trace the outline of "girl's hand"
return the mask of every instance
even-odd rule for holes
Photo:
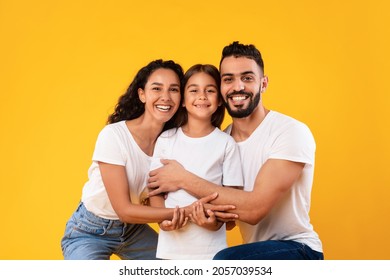
[[[172,220],[165,220],[160,223],[159,224],[160,228],[165,231],[170,231],[179,229],[183,227],[187,224],[188,220],[188,217],[185,217],[185,212],[184,208],[179,208],[177,205],[174,211]]]
[[[222,227],[223,223],[218,221],[217,221],[216,217],[213,211],[209,210],[206,210],[201,202],[198,201],[194,203],[193,207],[193,211],[189,215],[191,222],[192,222],[200,226],[209,230],[216,231]]]

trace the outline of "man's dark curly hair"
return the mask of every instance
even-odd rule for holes
[[[237,41],[234,41],[234,42],[227,46],[225,46],[222,52],[222,56],[220,62],[220,67],[222,62],[226,57],[228,57],[233,56],[237,58],[238,57],[245,57],[251,59],[253,59],[258,65],[263,73],[264,73],[264,63],[260,52],[255,46],[251,44],[247,45],[242,44]]]
[[[177,74],[180,81],[182,80],[183,76],[183,71],[182,67],[178,64],[171,60],[163,61],[162,59],[158,59],[151,62],[147,65],[140,69],[131,83],[126,92],[126,93],[121,96],[120,97],[114,111],[108,118],[107,123],[110,124],[125,120],[130,120],[135,119],[139,117],[144,113],[145,109],[145,104],[141,102],[139,98],[138,91],[139,88],[144,89],[147,82],[151,74],[158,69],[162,68],[169,69],[173,71]],[[164,125],[164,130],[174,127],[173,125],[176,114]],[[183,94],[181,91],[181,97]]]

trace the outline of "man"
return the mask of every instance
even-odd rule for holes
[[[323,259],[322,246],[320,239],[310,223],[309,213],[314,167],[315,141],[310,131],[306,125],[292,118],[264,107],[261,97],[268,85],[268,78],[264,74],[264,65],[260,52],[252,45],[243,45],[236,41],[224,48],[220,62],[221,82],[221,92],[227,109],[234,122],[225,131],[231,134],[239,145],[244,176],[244,191],[221,187],[206,181],[188,172],[175,161],[165,160],[164,167],[151,172],[150,187],[158,189],[151,191],[151,195],[163,192],[178,190],[177,186],[198,197],[202,197],[214,192],[219,193],[215,203],[236,205],[234,213],[238,214],[241,233],[245,244],[225,249],[219,252],[213,259]]]

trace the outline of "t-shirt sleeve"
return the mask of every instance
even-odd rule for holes
[[[289,160],[292,161],[306,163],[310,164],[314,164],[316,144],[313,136],[310,130],[305,124],[301,123],[292,124],[290,123],[275,139],[270,150],[269,158]]]
[[[223,164],[223,175],[222,184],[225,186],[232,186],[243,187],[244,184],[243,180],[243,176],[241,162],[238,145],[237,144],[232,137],[229,136],[228,139],[225,152],[225,156]]]
[[[99,134],[97,139],[93,156],[92,161],[98,161],[107,163],[112,164],[126,166],[126,157],[123,152],[124,149],[122,148],[123,144],[121,142],[119,137],[112,128],[106,126]]]

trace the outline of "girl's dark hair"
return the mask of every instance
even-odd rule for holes
[[[138,90],[139,88],[144,89],[147,82],[151,74],[155,71],[161,68],[169,69],[175,72],[178,76],[179,80],[183,80],[183,71],[182,67],[178,64],[171,60],[163,61],[162,59],[158,59],[151,62],[147,65],[140,69],[134,78],[127,90],[126,93],[119,97],[119,99],[114,111],[108,118],[107,123],[110,124],[125,120],[129,120],[136,119],[144,113],[145,109],[145,104],[139,99]],[[177,112],[164,126],[164,130],[174,127],[174,122]],[[183,97],[183,92],[181,92],[181,97]]]
[[[219,100],[222,101],[222,98],[220,90],[220,85],[221,81],[220,74],[218,70],[215,66],[208,64],[196,64],[187,70],[181,82],[181,90],[184,94],[185,91],[185,87],[189,79],[195,74],[202,72],[211,76],[215,81],[217,87]],[[220,128],[224,118],[225,112],[225,107],[221,101],[222,106],[218,106],[217,110],[213,114],[211,120],[212,125],[216,127]],[[177,128],[184,125],[188,122],[188,113],[185,107],[181,106],[178,111],[178,115],[175,123]],[[183,96],[182,102],[184,102],[184,95]]]
[[[236,57],[245,57],[251,59],[253,59],[258,65],[263,73],[264,73],[264,64],[261,53],[260,52],[255,46],[251,44],[247,45],[242,44],[237,41],[234,41],[234,42],[227,46],[225,46],[222,52],[222,56],[220,62],[220,67],[224,58],[232,56]]]

